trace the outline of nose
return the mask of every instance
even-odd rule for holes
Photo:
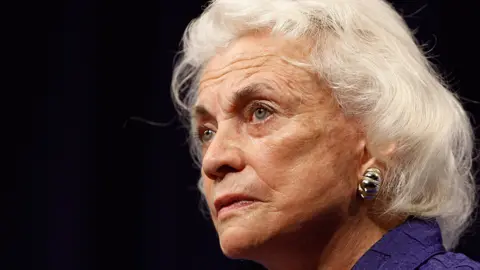
[[[239,137],[235,128],[229,128],[231,129],[218,130],[207,149],[202,160],[202,170],[207,177],[213,180],[220,181],[229,173],[239,172],[244,169],[245,165],[244,158]]]

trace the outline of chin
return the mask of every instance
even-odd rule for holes
[[[223,229],[219,234],[219,239],[221,248],[224,255],[232,259],[249,259],[251,254],[261,246],[265,239],[263,239],[262,235],[259,231],[251,230],[247,228],[243,227],[232,227],[234,226]]]

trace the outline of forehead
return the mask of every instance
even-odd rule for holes
[[[290,40],[282,37],[263,34],[256,34],[244,36],[234,41],[227,47],[218,51],[216,55],[212,58],[206,66],[200,78],[197,103],[201,103],[206,99],[212,99],[212,96],[220,96],[225,97],[246,84],[260,82],[272,84],[273,88],[279,84],[286,84],[290,85],[295,81],[300,84],[311,83],[313,75],[311,72],[289,63],[286,59],[298,61],[305,61],[309,52],[309,42],[305,40]]]
[[[225,48],[218,50],[216,55],[208,62],[201,77],[200,85],[211,80],[226,74],[233,69],[244,68],[255,63],[260,64],[270,58],[281,57],[298,60],[305,60],[310,50],[310,42],[307,40],[294,40],[279,36],[274,36],[264,33],[260,33],[243,36],[232,42]]]

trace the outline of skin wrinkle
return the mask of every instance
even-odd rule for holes
[[[264,54],[253,57],[246,57],[244,58],[238,57],[238,59],[222,67],[215,69],[211,68],[207,71],[209,76],[204,75],[207,73],[204,73],[200,82],[199,94],[201,93],[202,89],[208,86],[207,81],[212,84],[219,83],[215,81],[218,79],[224,78],[224,76],[233,71],[240,71],[257,67],[257,68],[263,66],[269,57],[275,56],[270,54]],[[258,63],[252,64],[253,63],[248,64],[249,62],[257,60],[261,60],[265,60]],[[207,84],[207,86],[201,86],[205,84]],[[247,64],[244,63],[247,62]]]
[[[216,133],[211,140],[203,145],[202,177],[205,195],[223,252],[229,257],[255,260],[274,270],[321,269],[322,265],[328,265],[338,269],[349,268],[381,235],[367,216],[362,201],[356,197],[356,188],[362,167],[375,162],[365,156],[363,133],[359,132],[354,120],[344,116],[325,84],[317,76],[282,59],[286,56],[305,54],[292,49],[299,48],[286,41],[254,36],[239,39],[209,62],[201,80],[197,103],[212,113],[216,123],[208,122]],[[275,110],[265,120],[253,123],[243,115],[244,105],[233,104],[232,97],[237,90],[253,83],[265,83],[274,89],[275,94],[263,89],[268,104]],[[220,220],[213,205],[218,196],[236,192],[248,194],[262,200],[246,209],[236,211]],[[354,231],[363,229],[368,232],[359,240]],[[264,53],[269,50],[269,56],[257,56]],[[352,247],[345,251],[344,246]]]

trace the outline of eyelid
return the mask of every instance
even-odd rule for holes
[[[254,100],[256,101],[253,101],[246,106],[246,110],[249,111],[249,112],[259,108],[263,108],[268,110],[269,111],[273,112],[273,109],[271,105],[270,105],[266,102],[258,100]]]

